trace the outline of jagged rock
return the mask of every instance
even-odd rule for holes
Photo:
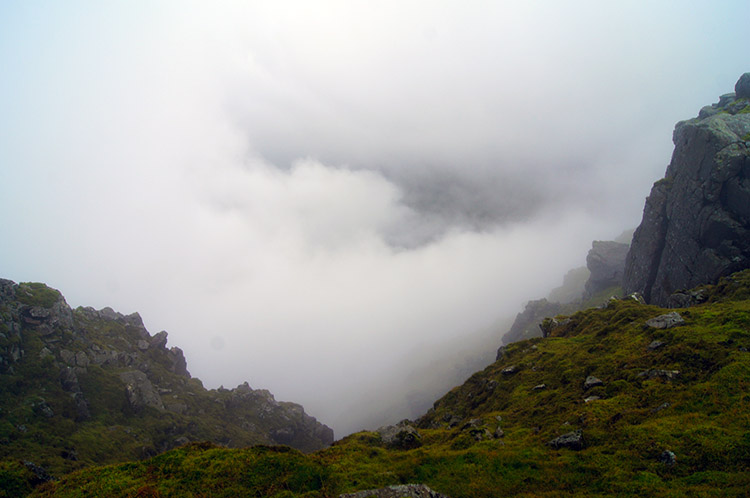
[[[680,122],[676,126],[673,138],[675,149],[664,179],[655,183],[645,205],[642,222],[636,231],[627,258],[623,286],[626,292],[640,291],[648,303],[663,306],[669,306],[669,296],[676,291],[714,283],[721,277],[750,266],[750,150],[745,143],[750,130],[750,113],[740,111],[740,107],[748,104],[747,99],[725,104],[722,112],[707,117]],[[736,85],[738,99],[747,92],[747,72]]]
[[[659,461],[663,464],[671,467],[677,464],[676,456],[671,450],[666,450],[661,453],[659,457]]]
[[[653,340],[646,348],[650,351],[654,351],[666,345],[666,343],[662,341],[657,340]]]
[[[411,449],[421,446],[421,436],[417,430],[413,426],[406,422],[400,422],[399,424],[380,427],[376,431],[380,436],[382,441],[386,447],[397,449]]]
[[[137,370],[132,371],[124,372],[120,373],[119,377],[126,386],[126,392],[128,401],[134,410],[139,410],[145,407],[151,407],[161,411],[165,410],[160,396],[144,373]]]
[[[149,343],[148,341],[144,340],[139,340],[136,345],[137,345],[138,349],[144,351],[148,349],[150,344]]]
[[[173,373],[189,378],[191,377],[187,369],[187,363],[182,350],[178,347],[169,348],[168,357],[171,363],[170,370]]]
[[[551,440],[547,444],[555,449],[566,448],[574,450],[579,450],[583,449],[584,443],[582,431],[580,429],[575,431],[569,432]]]
[[[604,382],[596,377],[592,376],[588,376],[585,380],[583,385],[583,389],[586,390],[599,386],[603,386]]]
[[[735,94],[737,99],[744,98],[750,98],[750,72],[743,74],[735,84]]]
[[[667,329],[686,324],[684,320],[677,312],[671,312],[666,314],[655,317],[646,321],[646,325],[653,328],[662,329]]]
[[[46,346],[42,348],[39,353],[39,358],[42,359],[46,358],[47,357],[53,356],[52,352]]]
[[[338,498],[449,498],[448,496],[434,491],[425,485],[421,484],[407,484],[405,485],[396,485],[378,489],[365,490],[353,493],[340,494]]]
[[[593,241],[592,247],[587,256],[587,267],[590,272],[590,276],[585,285],[584,299],[588,299],[594,295],[610,287],[621,285],[625,266],[625,261],[629,247],[629,245],[612,241]]]
[[[676,370],[652,369],[644,371],[638,374],[639,377],[645,377],[649,379],[660,378],[666,381],[671,381],[676,379],[680,374],[680,372]]]
[[[165,331],[161,331],[152,337],[149,345],[153,348],[165,348],[167,341],[168,333]]]

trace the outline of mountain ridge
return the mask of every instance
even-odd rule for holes
[[[246,382],[233,389],[206,390],[199,379],[191,377],[182,350],[177,347],[167,348],[168,334],[164,330],[151,336],[137,313],[122,315],[109,308],[98,310],[81,306],[72,311],[60,292],[39,283],[17,283],[0,279],[0,390],[3,394],[0,404],[2,419],[0,456],[21,456],[56,474],[89,465],[146,457],[192,441],[209,440],[229,446],[243,446],[251,444],[286,444],[310,452],[333,442],[333,431],[305,413],[302,405],[276,401],[270,391],[251,388]]]

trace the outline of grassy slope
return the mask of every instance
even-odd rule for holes
[[[666,311],[630,301],[613,302],[605,309],[586,310],[572,315],[571,322],[546,339],[534,339],[510,345],[504,357],[447,394],[419,422],[423,446],[405,451],[384,449],[376,433],[358,433],[310,456],[292,450],[264,447],[231,450],[207,445],[189,445],[144,461],[79,471],[37,489],[34,496],[233,496],[318,497],[398,483],[421,482],[454,498],[502,496],[616,495],[683,496],[745,496],[750,486],[750,352],[750,270],[709,289],[710,303],[680,311],[687,325],[667,330],[648,328],[643,322]],[[551,438],[581,428],[586,446],[582,450],[554,449],[546,444]],[[469,419],[479,419],[491,433],[500,425],[505,436],[477,441],[463,426]],[[638,376],[647,369],[679,370],[680,374],[673,382]],[[584,391],[583,381],[590,374],[602,379],[605,385]],[[658,460],[665,449],[675,453],[678,463],[671,468]],[[646,348],[655,339],[667,344],[652,352]],[[517,373],[503,374],[502,369],[515,364]],[[583,403],[583,397],[597,395],[601,400]],[[451,428],[445,421],[454,418],[463,421]],[[543,382],[545,389],[531,390]]]

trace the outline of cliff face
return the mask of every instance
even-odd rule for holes
[[[750,266],[750,87],[750,73],[746,73],[735,86],[736,92],[722,96],[717,104],[703,108],[697,118],[677,123],[673,137],[675,149],[664,179],[655,183],[645,205],[642,223],[636,231],[627,257],[623,285],[625,292],[640,292],[649,303],[665,306],[670,305],[669,296],[676,291],[715,282],[721,277]]]
[[[56,473],[95,463],[106,463],[149,456],[192,441],[209,441],[235,447],[257,444],[285,444],[306,451],[319,449],[333,443],[333,431],[305,413],[303,407],[293,403],[277,402],[269,391],[251,389],[246,382],[234,389],[206,390],[198,379],[191,378],[183,352],[177,347],[167,348],[167,333],[163,331],[151,336],[137,313],[125,316],[110,309],[78,308],[72,311],[60,293],[42,284],[16,283],[0,279],[0,457],[14,457],[30,460]]]

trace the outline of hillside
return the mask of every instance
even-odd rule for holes
[[[453,498],[470,497],[583,495],[654,496],[745,496],[750,482],[750,400],[747,395],[750,372],[750,271],[744,271],[700,290],[707,302],[698,306],[676,310],[684,321],[650,321],[671,311],[630,299],[612,300],[606,307],[576,312],[547,336],[508,345],[502,358],[444,396],[421,419],[373,432],[357,433],[309,456],[288,448],[262,446],[243,449],[227,449],[208,444],[191,444],[140,462],[83,470],[38,488],[32,496],[234,496],[325,497],[397,484],[422,483]],[[20,490],[29,471],[13,462],[5,464],[4,480],[16,478]]]
[[[108,308],[98,311],[88,307],[71,310],[60,293],[42,284],[0,281],[0,458],[23,459],[55,476],[87,466],[144,458],[193,441],[210,441],[230,447],[240,447],[255,444],[286,444],[305,451],[320,449],[333,441],[333,431],[306,414],[301,405],[276,401],[269,391],[251,389],[246,383],[233,389],[206,390],[199,379],[190,377],[182,351],[176,347],[166,348],[167,332],[150,335],[137,313],[124,316]]]

